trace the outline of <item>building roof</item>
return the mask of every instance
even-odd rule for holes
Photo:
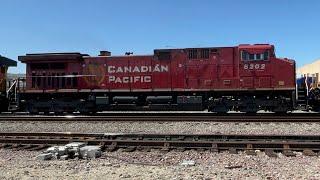
[[[17,62],[11,59],[4,57],[0,55],[0,66],[17,66]]]
[[[297,69],[297,73],[300,74],[304,75],[305,74],[311,74],[309,75],[319,73],[320,75],[320,59],[319,59],[317,60],[316,60],[313,62],[309,64],[307,64]]]

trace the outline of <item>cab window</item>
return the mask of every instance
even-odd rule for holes
[[[269,52],[267,51],[263,52],[265,53],[260,53],[252,54],[246,51],[241,51],[241,59],[244,61],[248,61],[263,60],[268,60],[269,58]]]

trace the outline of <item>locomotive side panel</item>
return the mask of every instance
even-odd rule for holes
[[[156,67],[160,68],[160,71],[154,71],[151,73],[152,77],[152,91],[170,91],[174,88],[172,83],[175,83],[176,79],[175,78],[179,77],[180,73],[179,71],[180,71],[179,67],[177,68],[176,64],[176,60],[172,59],[172,56],[170,56],[166,58],[153,58],[149,61],[151,61],[151,67]],[[174,74],[175,76],[172,75]]]
[[[276,89],[282,90],[280,89],[295,89],[295,62],[291,60],[285,59],[278,60],[274,59],[273,68],[272,75],[273,73],[273,82],[272,80],[273,86]]]
[[[167,63],[170,63],[170,75],[171,83],[169,87],[173,91],[183,91],[185,90],[186,82],[186,68],[185,66],[186,56],[184,52],[180,50],[177,50],[172,52],[172,50],[169,50],[171,58],[170,62]],[[166,74],[162,74],[163,77]],[[157,58],[160,59],[160,56]],[[161,81],[160,77],[159,80],[160,81]],[[156,84],[158,83],[156,82],[155,82]]]
[[[237,61],[234,48],[221,48],[219,51],[219,57],[217,66],[218,70],[218,83],[216,87],[215,88],[219,90],[225,90],[227,91],[239,89],[239,85],[238,66],[238,61]]]
[[[186,49],[185,54],[188,55],[184,58],[186,58],[185,66],[186,72],[185,79],[186,85],[186,89],[191,91],[194,90],[204,91],[205,90],[211,90],[214,86],[215,79],[217,78],[216,73],[216,59],[213,58],[212,51],[210,48],[199,48],[195,49]]]
[[[109,89],[109,85],[107,82],[106,71],[107,73],[107,65],[106,58],[104,57],[98,57],[100,58],[94,57],[86,57],[81,65],[82,69],[82,71],[79,78],[78,78],[80,82],[79,84],[79,88],[82,89],[91,89],[89,90],[98,89]]]
[[[152,63],[152,59],[148,56],[147,57],[141,56],[139,57],[134,57],[128,61],[129,63],[129,67],[133,68],[133,69],[129,74],[129,78],[131,78],[130,85],[131,91],[150,91],[152,88],[152,83],[154,80],[154,76],[152,72],[152,67],[153,67]]]

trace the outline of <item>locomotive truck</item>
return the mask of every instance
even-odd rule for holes
[[[98,57],[80,53],[53,53],[27,54],[18,58],[21,62],[26,64],[26,73],[25,86],[18,85],[18,105],[20,109],[25,109],[31,113],[48,112],[60,113],[67,112],[94,113],[98,111],[113,110],[202,110],[207,109],[213,112],[224,113],[231,110],[252,113],[262,110],[277,112],[283,112],[292,111],[297,105],[297,99],[295,67],[295,61],[290,59],[276,57],[274,46],[267,44],[257,44],[252,45],[244,44],[238,46],[228,47],[215,47],[168,49],[155,49],[152,55],[133,55],[129,53],[123,56],[112,56],[110,51],[101,51]]]

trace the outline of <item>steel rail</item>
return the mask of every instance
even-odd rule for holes
[[[0,116],[0,122],[17,121],[22,121],[20,122],[29,121],[49,121],[70,122],[68,121],[77,122],[92,122],[97,121],[101,122],[105,121],[120,122],[124,122],[128,121],[131,122],[135,121],[144,122],[207,122],[320,122],[320,116],[308,114],[308,115],[289,116],[269,115],[254,115],[256,116],[248,115],[203,115],[181,114],[180,116],[174,115],[155,115],[157,114],[149,115],[136,115],[116,114],[118,115],[98,116],[86,116],[76,115],[56,116],[34,115],[5,115]]]
[[[228,150],[233,149],[250,151],[251,153],[255,150],[263,150],[282,151],[287,153],[293,151],[303,151],[315,153],[320,151],[320,136],[312,135],[263,135],[246,135],[224,134],[138,134],[116,133],[108,134],[98,133],[94,134],[72,133],[21,133],[0,133],[0,144],[19,146],[42,145],[59,145],[66,144],[70,142],[84,142],[91,145],[99,145],[110,151],[120,148],[126,148],[130,150],[141,149],[146,149],[153,148],[167,151],[173,149],[205,149],[213,151]]]

